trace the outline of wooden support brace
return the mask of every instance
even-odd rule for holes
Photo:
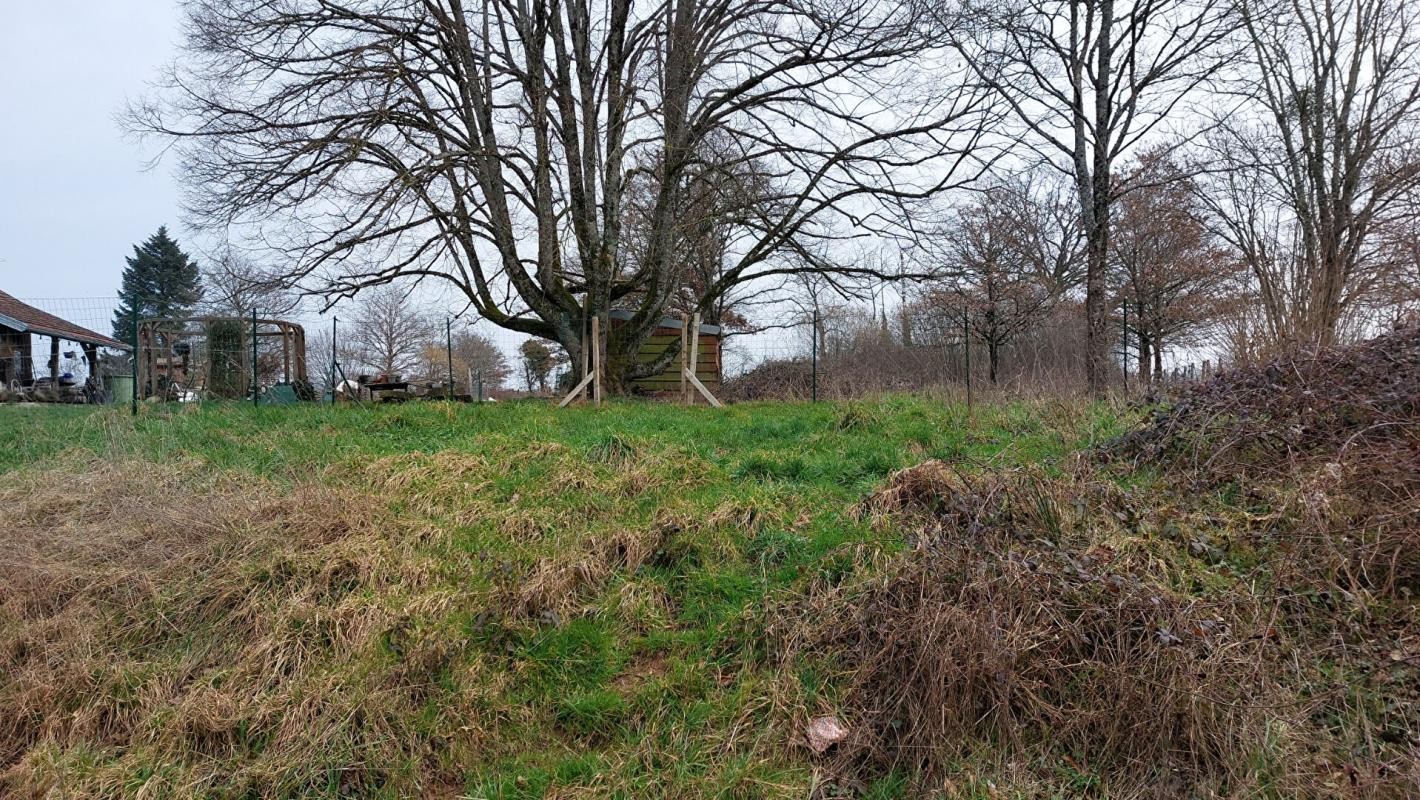
[[[581,351],[581,366],[584,377],[583,381],[579,383],[579,389],[572,393],[576,395],[579,391],[584,390],[588,383],[584,376],[591,376],[590,363],[590,353],[587,345],[588,339],[584,339]],[[584,327],[582,333],[586,334],[590,328]]]
[[[685,368],[689,361],[689,338],[690,324],[689,315],[683,315],[683,321],[680,338],[680,347],[679,361],[681,368],[680,395],[680,403],[688,405],[690,400],[689,387],[684,375]]]
[[[561,408],[566,406],[575,400],[592,381],[594,374],[588,373],[559,403],[557,407]]]
[[[591,353],[588,355],[588,348],[585,342],[582,351],[584,377],[558,404],[558,408],[565,407],[581,396],[590,385],[593,404],[600,406],[601,400],[601,361],[599,341],[599,318],[593,316],[590,327],[591,334],[590,339]]]
[[[685,368],[692,380],[698,368],[699,334],[699,326],[700,316],[698,312],[691,317],[687,335],[689,360]],[[694,395],[687,391],[686,404],[694,404]],[[702,385],[701,392],[705,391]]]
[[[683,369],[683,375],[690,383],[706,400],[712,407],[719,408],[723,408],[723,404],[717,399],[689,369]]]

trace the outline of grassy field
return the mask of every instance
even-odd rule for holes
[[[15,568],[83,603],[48,610],[40,633],[12,607],[0,621],[0,639],[13,648],[0,706],[29,715],[0,728],[0,769],[16,794],[191,796],[748,797],[805,797],[815,776],[796,727],[808,712],[831,706],[833,688],[811,669],[787,673],[759,650],[766,608],[816,582],[836,582],[903,549],[904,530],[862,520],[854,508],[893,471],[931,458],[978,469],[1047,461],[1118,431],[1119,421],[1107,408],[1069,404],[1001,405],[969,415],[958,405],[911,397],[850,404],[744,404],[722,411],[633,403],[561,411],[537,402],[458,406],[143,409],[143,415],[60,407],[0,407],[0,472],[5,475],[4,514],[50,532]],[[52,649],[44,671],[25,674],[13,647]],[[872,778],[865,797],[905,796],[901,775]]]
[[[1393,341],[1225,375],[1171,406],[1140,412],[1078,401],[995,402],[970,412],[950,400],[897,396],[846,404],[743,403],[721,411],[633,402],[558,411],[546,402],[366,407],[145,407],[136,419],[120,410],[0,406],[0,797],[657,798],[1414,797],[1420,789],[1420,407],[1397,385]],[[1321,386],[1342,395],[1326,406],[1314,401]],[[808,736],[838,726],[837,742]]]

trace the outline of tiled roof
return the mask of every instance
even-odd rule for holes
[[[131,349],[128,345],[109,337],[74,324],[22,302],[0,290],[0,326],[12,328],[33,334],[56,337],[69,341],[119,349]]]

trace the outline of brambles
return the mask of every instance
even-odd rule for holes
[[[1356,345],[1305,350],[1277,357],[1259,365],[1224,371],[1208,381],[1186,391],[1170,405],[1154,412],[1146,424],[1120,438],[1108,451],[1116,456],[1165,466],[1173,471],[1198,470],[1200,478],[1227,479],[1265,474],[1282,475],[1307,458],[1345,458],[1369,447],[1413,441],[1420,423],[1420,327],[1413,326]]]
[[[1061,478],[1017,470],[972,477],[935,461],[901,471],[863,503],[863,512],[881,524],[903,520],[916,531],[915,548],[878,576],[808,597],[781,623],[786,664],[826,653],[840,671],[851,734],[824,763],[830,774],[843,778],[902,770],[929,786],[984,752],[993,762],[1072,763],[1091,772],[1109,793],[1131,794],[1151,785],[1161,795],[1229,790],[1245,782],[1246,764],[1269,723],[1262,709],[1276,702],[1275,641],[1266,636],[1266,603],[1235,584],[1204,593],[1182,592],[1178,565],[1153,556],[1130,529],[1136,511],[1128,497],[1084,470]]]
[[[828,673],[842,698],[833,706],[807,704],[799,714],[840,713],[852,733],[818,760],[833,784],[852,788],[867,775],[907,775],[919,791],[967,771],[1025,796],[1078,791],[1083,784],[1107,796],[1407,796],[1420,776],[1420,717],[1417,592],[1420,540],[1420,330],[1409,329],[1354,347],[1306,352],[1217,376],[1096,451],[1041,468],[981,470],[934,459],[898,472],[859,506],[859,514],[880,530],[904,529],[911,550],[881,571],[789,601],[770,625],[784,668]]]
[[[1296,565],[1348,590],[1416,591],[1420,580],[1420,327],[1410,327],[1352,346],[1315,349],[1280,357],[1260,365],[1227,371],[1178,398],[1171,406],[1153,412],[1149,421],[1105,448],[1108,456],[1153,466],[1202,487],[1232,486],[1284,520],[1285,543],[1295,548]]]

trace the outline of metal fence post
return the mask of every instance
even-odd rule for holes
[[[451,318],[446,317],[446,341],[447,373],[448,377],[446,399],[452,401],[455,395],[453,374],[452,355]]]
[[[818,352],[819,330],[819,312],[816,305],[814,306],[812,319],[811,342],[812,364],[811,372],[812,380],[812,402],[817,402],[818,398]]]
[[[131,414],[136,417],[138,406],[138,370],[139,352],[138,309],[136,300],[131,314],[132,344],[133,350],[131,364],[132,383],[131,406]]]
[[[477,398],[479,403],[484,402],[483,379],[483,372],[481,368],[476,372],[477,390]]]
[[[329,372],[329,388],[332,407],[336,404],[336,393],[337,385],[336,381],[337,371],[337,331],[338,317],[332,317],[331,362]]]
[[[1122,345],[1123,349],[1122,358],[1122,373],[1124,390],[1126,394],[1129,392],[1129,340],[1128,333],[1129,317],[1128,313],[1129,305],[1127,299],[1122,301]]]
[[[969,307],[963,306],[963,340],[965,367],[965,376],[968,414],[972,413],[973,408],[972,385],[970,350]]]
[[[259,384],[257,362],[258,351],[257,342],[257,311],[254,306],[251,313],[251,335],[252,339],[251,350],[252,366],[251,364],[252,383],[253,405],[255,409],[259,404]]]

